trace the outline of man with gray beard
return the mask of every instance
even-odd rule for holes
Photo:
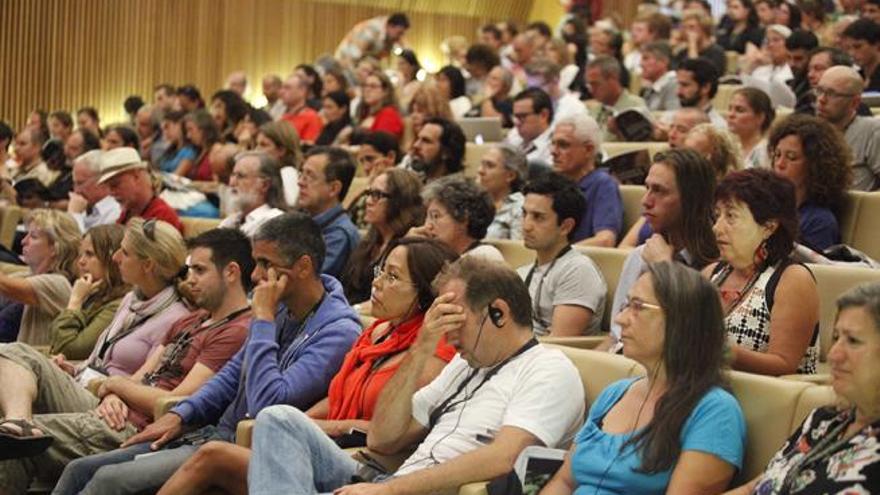
[[[250,238],[264,222],[284,213],[285,206],[278,161],[263,152],[247,152],[237,156],[229,182],[234,213],[230,215],[220,224],[220,228],[237,228]]]

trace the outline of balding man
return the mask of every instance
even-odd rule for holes
[[[67,210],[77,223],[80,229],[84,233],[95,226],[115,223],[121,213],[121,208],[118,202],[111,196],[107,185],[98,182],[100,175],[100,159],[103,151],[95,149],[87,152],[74,160],[72,169],[73,189],[69,194],[69,199]]]
[[[169,143],[163,138],[160,127],[163,111],[157,105],[144,105],[135,113],[135,129],[138,135],[140,144],[140,153],[143,158],[153,164],[158,164],[161,158],[168,149]]]
[[[876,139],[880,132],[880,121],[872,117],[857,116],[857,110],[861,102],[861,93],[865,83],[857,71],[851,67],[835,66],[825,71],[814,90],[816,97],[816,115],[828,121],[843,133],[853,155],[853,178],[850,189],[869,191],[877,189],[880,184],[880,142]]]
[[[280,97],[280,93],[282,85],[281,78],[277,75],[271,74],[264,77],[262,81],[262,90],[267,102],[263,108],[274,120],[278,120],[284,115],[286,108]]]
[[[683,148],[685,138],[689,131],[699,124],[710,123],[710,120],[707,114],[699,108],[691,107],[687,107],[674,111],[671,123],[668,129],[668,143],[671,148]]]
[[[307,80],[296,74],[292,74],[283,82],[279,97],[287,109],[281,119],[290,123],[296,130],[300,138],[304,144],[312,144],[320,134],[324,124],[318,113],[307,105],[307,100],[309,89]]]

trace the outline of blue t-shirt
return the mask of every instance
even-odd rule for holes
[[[673,470],[651,474],[636,471],[641,465],[641,457],[630,444],[622,453],[619,449],[634,433],[610,434],[601,430],[600,423],[611,408],[620,400],[627,390],[638,378],[628,378],[613,383],[602,391],[590,410],[588,420],[575,439],[575,450],[572,459],[572,474],[577,486],[574,495],[601,494],[664,494]],[[699,451],[711,454],[734,466],[737,470],[742,467],[746,440],[746,423],[738,401],[729,393],[717,387],[709,391],[698,403],[684,424],[680,435],[681,451]]]
[[[160,160],[159,166],[162,172],[174,173],[184,159],[195,160],[197,155],[195,149],[191,146],[187,145],[177,151],[173,156],[169,157],[163,156]]]
[[[840,233],[837,219],[831,211],[827,208],[814,205],[810,203],[804,203],[798,209],[800,237],[800,242],[817,251],[821,251],[833,245],[840,243]]]
[[[650,223],[646,221],[639,230],[637,242],[637,247],[643,244],[654,234],[652,227]]]
[[[598,232],[604,230],[611,230],[619,237],[622,229],[623,219],[623,206],[617,182],[604,170],[595,170],[580,180],[578,186],[586,200],[586,208],[573,237],[574,242],[592,237]]]

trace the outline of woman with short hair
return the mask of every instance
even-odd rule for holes
[[[528,174],[528,169],[525,155],[519,150],[508,145],[493,145],[483,156],[478,171],[478,182],[489,194],[493,201],[495,208],[495,214],[486,234],[486,239],[501,239],[522,240],[522,209],[525,198],[521,191]]]

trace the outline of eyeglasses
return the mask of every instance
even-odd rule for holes
[[[389,199],[393,196],[390,193],[376,189],[371,188],[364,190],[363,194],[374,201],[378,201],[382,199]]]
[[[819,87],[815,87],[812,91],[813,95],[817,98],[825,96],[829,98],[851,98],[857,95],[855,94],[845,93],[841,93],[831,89]]]
[[[404,283],[410,285],[416,285],[412,281],[403,279],[391,273],[385,271],[383,266],[377,265],[373,269],[374,281],[381,281],[384,279],[390,285],[394,285],[398,283]]]
[[[148,219],[143,224],[143,232],[147,239],[153,242],[156,242],[155,232],[157,220],[155,219]]]
[[[641,300],[637,298],[627,298],[621,307],[621,311],[628,309],[632,310],[636,313],[640,313],[643,309],[662,310],[661,306],[646,302]]]

